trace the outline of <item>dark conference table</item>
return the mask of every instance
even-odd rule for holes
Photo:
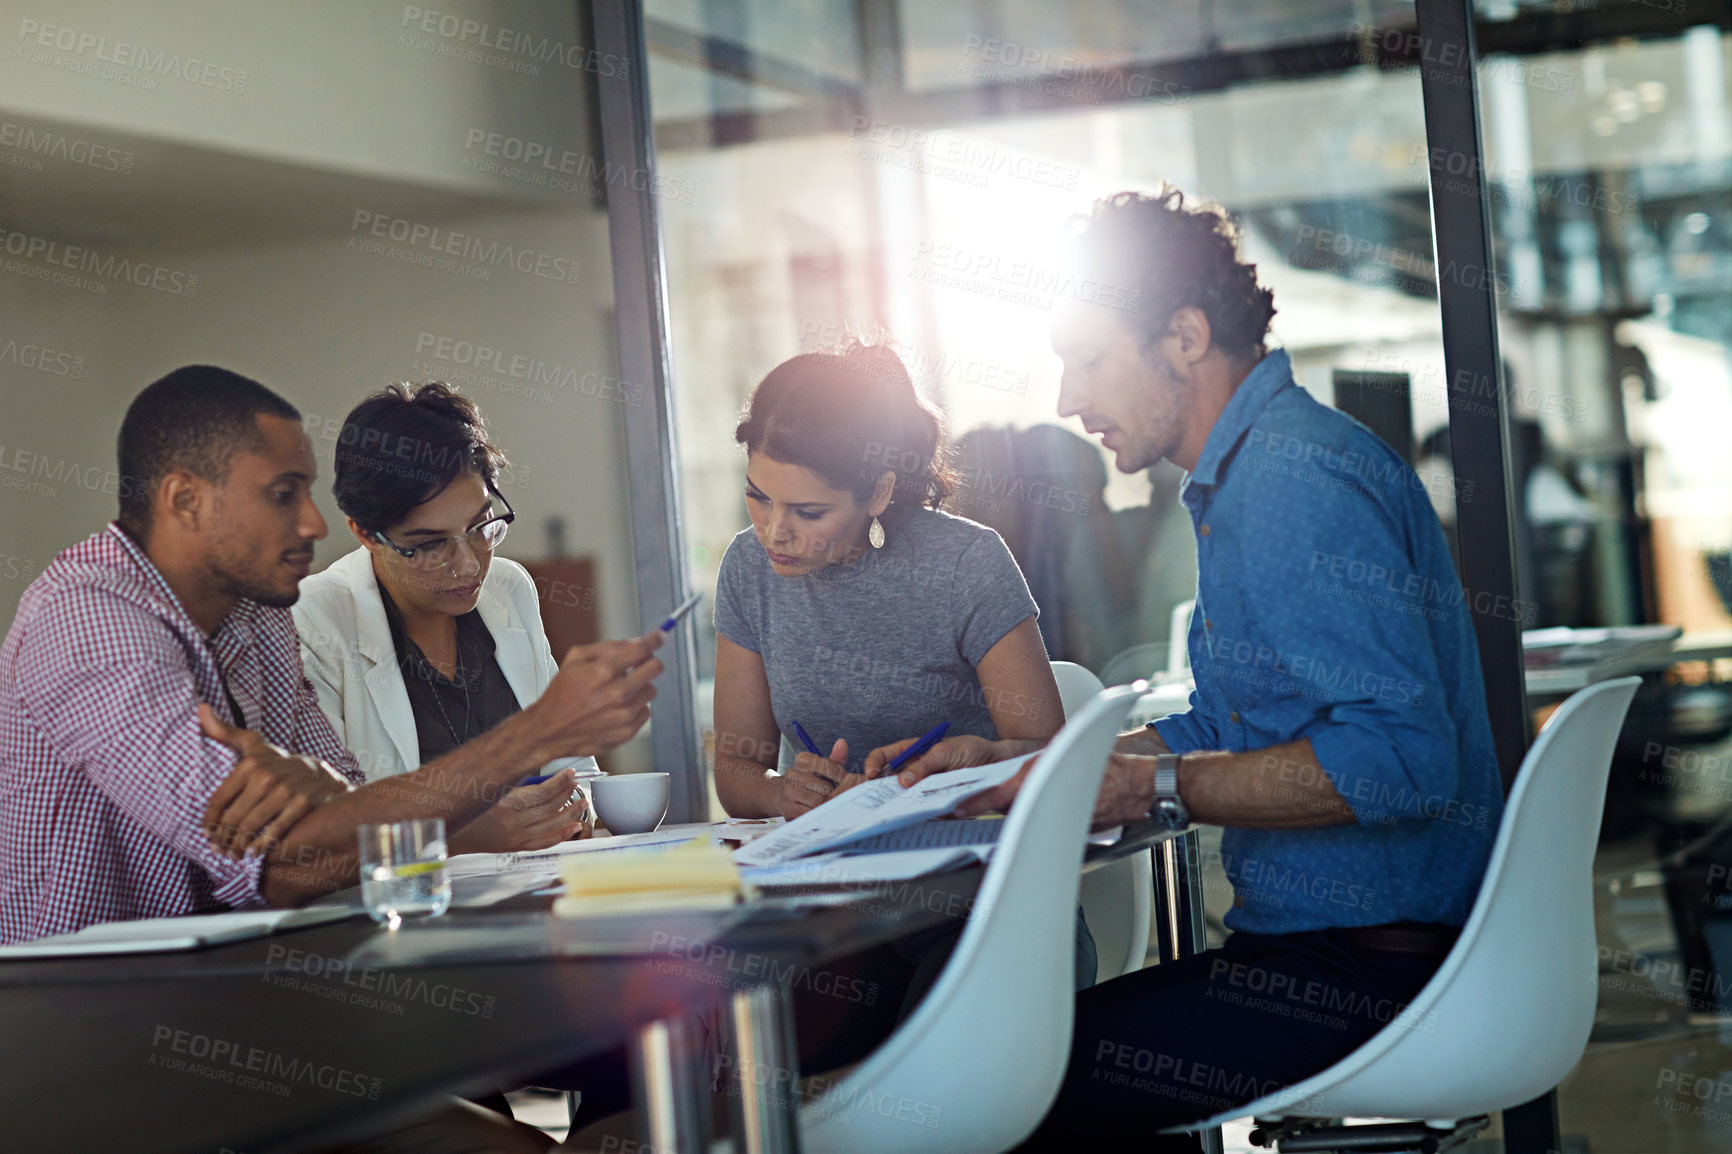
[[[0,1147],[6,1150],[267,1151],[344,1140],[414,1116],[440,1093],[485,1093],[571,1061],[627,1046],[633,1056],[640,1133],[660,1148],[685,1149],[710,1137],[709,1067],[695,1020],[706,1011],[725,1024],[736,1149],[798,1149],[795,1101],[782,1091],[795,1074],[788,997],[792,984],[822,985],[825,963],[966,916],[985,869],[978,866],[890,885],[773,896],[734,911],[570,920],[550,915],[551,898],[525,895],[485,909],[461,909],[390,934],[363,917],[187,953],[0,963]],[[1113,846],[1090,848],[1089,867],[1135,853],[1170,836],[1138,825]]]

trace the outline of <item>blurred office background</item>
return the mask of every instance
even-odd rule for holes
[[[362,394],[395,380],[449,379],[475,396],[512,461],[502,487],[520,515],[502,552],[533,566],[562,639],[626,634],[640,621],[625,424],[653,383],[619,379],[608,224],[609,194],[649,175],[614,170],[601,155],[597,84],[647,69],[663,256],[685,564],[691,586],[712,592],[723,549],[746,522],[734,421],[752,386],[781,359],[856,335],[895,341],[921,389],[946,412],[964,481],[953,510],[998,528],[1026,569],[1050,651],[1118,681],[1164,669],[1175,614],[1195,583],[1192,537],[1171,466],[1125,477],[1055,408],[1059,367],[1046,342],[1067,222],[1099,195],[1171,181],[1231,209],[1279,309],[1273,331],[1306,389],[1362,418],[1413,462],[1447,527],[1456,513],[1429,187],[1433,162],[1468,181],[1483,166],[1491,201],[1502,391],[1508,409],[1519,597],[1506,610],[1526,629],[1675,625],[1695,656],[1652,667],[1615,767],[1599,867],[1603,995],[1593,1047],[1560,1096],[1566,1149],[1732,1149],[1732,1113],[1675,1094],[1680,1073],[1732,1087],[1732,938],[1726,818],[1732,805],[1732,69],[1732,0],[1481,0],[1476,13],[1482,157],[1428,152],[1413,4],[1375,0],[647,0],[642,58],[597,52],[589,5],[532,0],[314,0],[290,5],[259,0],[0,0],[8,53],[0,94],[0,621],[54,553],[112,516],[113,435],[138,388],[179,363],[210,360],[259,377],[301,406],[327,471],[338,422]],[[706,730],[714,634],[701,614],[694,726]],[[324,492],[332,532],[317,554],[322,567],[354,544]],[[612,755],[611,769],[648,768],[643,739]]]

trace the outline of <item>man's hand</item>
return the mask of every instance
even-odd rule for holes
[[[977,736],[965,735],[940,741],[920,757],[902,767],[897,778],[904,787],[909,787],[934,773],[989,764],[1017,756],[1036,752],[1047,743],[1039,740],[1004,740],[993,742]],[[865,777],[874,779],[883,775],[889,763],[919,739],[909,739],[871,751],[865,762]]]
[[[849,774],[845,768],[848,753],[846,740],[837,739],[827,760],[811,753],[801,753],[782,777],[781,816],[791,821],[857,782],[849,783],[845,779],[860,776]]]
[[[348,792],[352,786],[327,764],[314,757],[290,754],[251,731],[231,725],[218,718],[208,705],[199,703],[198,718],[205,735],[234,749],[240,757],[234,768],[213,795],[204,814],[203,827],[215,850],[232,858],[267,853],[296,822],[330,798]]]
[[[1141,820],[1147,817],[1154,798],[1153,757],[1113,754],[1106,768],[1101,786],[1096,797],[1091,829],[1098,830]],[[966,817],[991,812],[1007,812],[1020,791],[1038,757],[1031,757],[1010,780],[999,786],[965,800],[957,807],[956,816]]]
[[[612,748],[632,738],[649,718],[649,702],[656,696],[652,682],[663,669],[663,663],[652,655],[666,637],[659,629],[632,641],[610,641],[572,648],[561,663],[560,670],[541,697],[524,712],[536,718],[543,762],[569,756],[590,756]]]
[[[1116,753],[1110,757],[1097,798],[1091,828],[1101,829],[1143,820],[1148,817],[1155,800],[1154,757]]]
[[[961,802],[954,811],[955,817],[971,817],[987,813],[1006,813],[1020,791],[1037,759],[1037,755],[1029,758],[1013,776],[1002,784],[970,797]]]
[[[582,835],[590,819],[587,804],[578,789],[575,771],[568,767],[541,783],[512,789],[494,805],[451,837],[452,854],[482,852],[520,852],[544,849]]]

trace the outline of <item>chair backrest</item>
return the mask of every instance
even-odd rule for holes
[[[1598,683],[1575,694],[1558,709],[1528,752],[1511,792],[1478,896],[1456,946],[1429,983],[1378,1035],[1336,1065],[1298,1084],[1221,1117],[1277,1114],[1417,1118],[1457,1118],[1512,1107],[1552,1089],[1581,1057],[1590,1032],[1599,988],[1591,874],[1611,757],[1639,677]]]
[[[1138,679],[1153,680],[1164,675],[1163,664],[1168,658],[1168,645],[1164,642],[1138,644],[1115,654],[1100,666],[1099,679],[1106,684],[1121,684]]]
[[[1082,875],[1079,899],[1096,947],[1097,962],[1095,982],[1103,982],[1142,967],[1146,957],[1152,918],[1153,885],[1150,852],[1145,850]],[[1080,664],[1055,660],[1052,667],[1067,718],[1103,688],[1102,680]]]
[[[1121,723],[1146,684],[1139,682],[1102,691],[1076,711],[1034,764],[1008,816],[956,947],[933,988],[908,1020],[860,1066],[801,1110],[802,1146],[809,1151],[979,1150],[1009,1148],[1030,1134],[1055,1097],[1069,1053],[1074,993],[1074,912],[1080,867],[1096,796]]]
[[[1170,675],[1180,674],[1189,668],[1188,636],[1196,601],[1192,599],[1176,604],[1170,614],[1167,667],[1166,672]]]
[[[1104,688],[1101,679],[1084,666],[1069,661],[1052,661],[1051,667],[1060,695],[1066,719],[1072,716],[1088,701]]]

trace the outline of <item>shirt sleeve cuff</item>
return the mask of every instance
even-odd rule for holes
[[[1354,813],[1359,824],[1366,827],[1387,826],[1399,821],[1429,817],[1428,799],[1415,790],[1400,767],[1399,757],[1391,745],[1349,725],[1323,725],[1307,736],[1324,775]],[[1439,806],[1450,799],[1436,799]]]
[[[261,855],[230,863],[227,879],[212,878],[215,885],[213,896],[226,907],[234,909],[261,906],[266,904],[260,889],[265,860]]]
[[[1172,752],[1182,754],[1205,749],[1209,744],[1205,735],[1187,712],[1168,716],[1149,723],[1148,727],[1153,729]]]
[[[969,638],[963,655],[970,665],[978,667],[979,662],[989,653],[994,646],[1024,621],[1038,618],[1038,609],[1032,606],[1013,606],[1011,610],[1002,613],[994,620],[985,625],[976,623],[969,630]]]

